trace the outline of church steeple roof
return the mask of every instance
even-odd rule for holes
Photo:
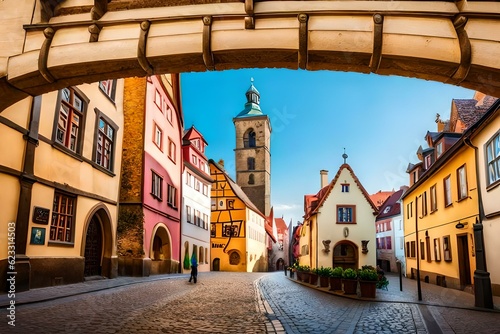
[[[259,105],[260,101],[260,94],[253,84],[253,78],[251,78],[251,85],[245,94],[248,101],[245,104],[245,108],[235,117],[238,118],[264,115],[261,110]]]

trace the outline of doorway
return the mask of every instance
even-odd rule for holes
[[[213,266],[212,270],[215,271],[220,271],[220,260],[219,258],[215,258],[213,261],[212,268]]]
[[[86,237],[85,250],[84,254],[85,260],[84,277],[94,276],[101,276],[102,250],[102,238],[102,228],[100,223],[96,216],[94,215],[89,224],[87,230]]]
[[[463,290],[468,286],[472,284],[470,270],[469,254],[468,239],[468,235],[466,234],[457,236],[457,246],[459,265],[460,289]]]

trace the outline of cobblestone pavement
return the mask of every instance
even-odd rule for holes
[[[306,284],[301,284],[287,278],[282,272],[272,273],[236,273],[212,272],[200,274],[200,281],[196,284],[186,282],[189,276],[180,274],[170,276],[146,278],[121,278],[99,282],[39,289],[19,294],[16,310],[16,327],[7,326],[7,309],[3,306],[0,310],[0,333],[233,333],[418,333],[500,333],[500,312],[482,312],[465,308],[463,300],[470,296],[436,287],[425,286],[425,305],[409,301],[412,297],[407,286],[404,294],[399,294],[400,301],[391,300],[397,298],[399,289],[378,292],[376,301],[368,301],[332,295]],[[37,302],[53,295],[59,290],[59,297],[54,300]],[[457,306],[437,305],[441,301],[453,301]],[[0,305],[7,305],[4,296],[0,295]],[[98,292],[96,286],[103,287]]]

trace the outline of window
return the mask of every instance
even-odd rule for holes
[[[423,260],[425,260],[425,253],[424,242],[422,241],[420,241],[420,258]]]
[[[457,169],[457,176],[458,200],[462,200],[468,197],[467,177],[466,172],[466,166],[464,163],[464,165]]]
[[[407,204],[407,211],[406,209],[407,215],[407,219],[408,219],[413,216],[412,213],[412,203],[414,202],[411,202]]]
[[[111,171],[113,166],[112,167],[115,135],[115,129],[110,123],[104,116],[99,116],[98,123],[97,139],[97,143],[95,147],[95,162],[106,169]]]
[[[162,107],[162,100],[160,92],[157,90],[155,90],[155,93],[154,102],[157,106],[159,109],[159,110],[163,112]]]
[[[410,257],[415,258],[416,252],[416,250],[415,241],[411,241],[410,246]]]
[[[162,200],[162,186],[163,180],[159,175],[154,172],[152,172],[152,183],[151,194],[156,198],[159,200]]]
[[[431,168],[430,167],[432,163],[432,157],[431,155],[427,155],[425,158],[425,169]]]
[[[445,202],[445,206],[448,206],[452,204],[451,187],[450,175],[448,175],[444,180],[443,182],[444,186],[444,192]]]
[[[389,205],[388,206],[387,205],[383,211],[383,214],[387,214],[391,209],[392,207],[393,206]]]
[[[342,192],[345,193],[349,192],[349,186],[351,185],[347,184],[341,184],[342,188]]]
[[[248,158],[247,159],[247,164],[248,170],[255,170],[255,158],[251,157],[250,157]]]
[[[83,98],[79,96],[73,88],[65,88],[60,92],[59,111],[56,117],[55,136],[54,141],[64,146],[75,153],[80,153],[81,149],[82,133],[81,129],[84,123],[84,103]]]
[[[386,249],[391,250],[392,248],[392,244],[391,237],[389,236],[385,238]]]
[[[168,142],[169,142],[168,152],[168,156],[175,164],[176,160],[176,146],[174,142],[169,138]]]
[[[172,207],[175,208],[177,208],[177,189],[173,186],[169,184],[168,183],[167,196],[167,204]]]
[[[444,260],[447,261],[451,261],[452,259],[451,254],[451,250],[450,237],[448,236],[443,236],[443,250]]]
[[[171,123],[172,123],[173,115],[172,107],[171,109],[170,106],[167,105],[166,108],[166,114],[167,120]]]
[[[236,237],[239,236],[239,231],[238,226],[229,224],[225,224],[223,227],[222,235],[225,237],[229,237],[232,236]]]
[[[211,233],[211,237],[214,238],[216,237],[216,226],[215,224],[211,224],[211,228],[210,229]]]
[[[187,221],[188,223],[192,223],[191,207],[186,205],[186,211]]]
[[[203,185],[203,192],[202,190],[203,195],[208,196],[208,186],[204,184]]]
[[[440,240],[437,238],[435,238],[434,241],[434,249],[435,261],[441,261],[441,257]]]
[[[500,180],[500,133],[497,133],[486,145],[486,153],[487,169],[488,185],[491,185],[495,183]]]
[[[436,184],[434,184],[430,189],[430,207],[431,213],[436,211],[437,209],[437,199]]]
[[[191,173],[187,172],[186,183],[188,186],[192,186],[192,177]]]
[[[203,218],[204,224],[203,228],[206,230],[208,230],[209,220],[208,216],[207,214],[203,214]]]
[[[255,184],[255,179],[254,174],[249,174],[248,184]]]
[[[54,241],[69,242],[73,242],[74,217],[75,211],[75,202],[76,198],[55,192],[54,197],[52,215],[52,219],[50,229],[50,233],[49,240]]]
[[[355,223],[355,206],[337,206],[337,223]]]
[[[200,191],[200,186],[201,182],[195,178],[194,185],[195,183],[195,189],[196,191]]]
[[[422,195],[422,217],[426,216],[428,212],[427,211],[427,193],[425,190]]]
[[[198,163],[198,160],[196,155],[192,155],[192,162],[196,167]]]
[[[113,102],[115,98],[116,84],[116,80],[105,80],[99,82],[99,87],[103,93],[105,93]]]
[[[230,257],[229,261],[230,265],[238,265],[240,262],[240,256],[237,251],[232,251],[234,252],[231,252],[229,257]]]
[[[155,123],[155,127],[154,140],[155,145],[161,150],[162,150],[162,131],[160,127]]]
[[[243,140],[244,140],[244,147],[247,148],[255,147],[256,145],[256,135],[253,129],[250,129],[245,132]]]
[[[442,155],[443,151],[443,144],[444,143],[440,142],[436,145],[436,158],[438,158]]]

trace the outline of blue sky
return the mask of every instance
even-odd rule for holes
[[[297,71],[281,69],[243,69],[217,72],[185,73],[181,75],[182,100],[185,129],[193,125],[204,135],[208,143],[207,157],[216,161],[223,159],[228,173],[235,180],[234,150],[235,144],[235,132],[232,120],[244,107],[246,100],[245,94],[252,78],[261,96],[260,104],[262,111],[270,117],[272,129],[271,140],[271,201],[276,217],[283,217],[287,224],[291,219],[294,225],[302,219],[304,194],[316,194],[320,188],[320,170],[325,169],[329,171],[329,182],[334,176],[343,162],[344,147],[348,156],[347,161],[369,194],[384,190],[392,190],[408,184],[407,165],[418,161],[415,154],[420,144],[425,147],[424,137],[427,131],[436,131],[435,117],[438,112],[444,121],[449,118],[452,99],[468,99],[473,97],[474,91],[441,83],[393,76],[325,71]]]

